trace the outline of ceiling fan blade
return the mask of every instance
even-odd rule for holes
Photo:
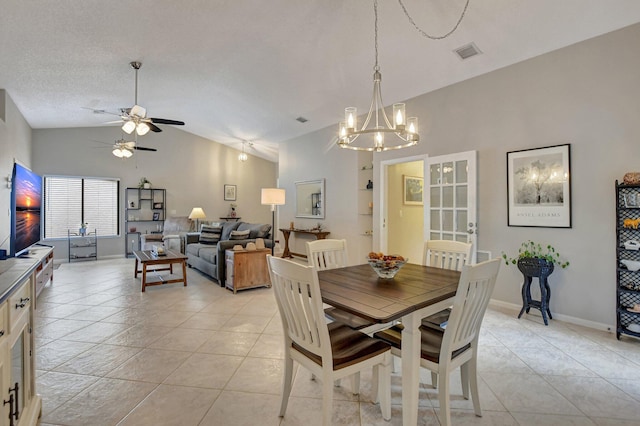
[[[150,130],[157,133],[162,131],[159,127],[155,126],[151,121],[145,121],[145,123],[149,126]]]
[[[184,125],[186,124],[182,121],[173,120],[158,118],[150,118],[150,119],[153,123],[160,124],[179,125]]]
[[[139,146],[135,146],[132,148],[136,150],[149,151],[155,152],[158,150],[154,148],[150,148]]]

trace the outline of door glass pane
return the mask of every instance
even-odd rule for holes
[[[430,239],[433,240],[439,240],[441,239],[440,234],[435,232],[431,232],[430,235]]]
[[[461,186],[456,186],[456,207],[459,208],[466,208],[467,206],[467,187],[468,186],[465,185]]]
[[[453,166],[453,162],[447,162],[442,164],[443,171],[442,176],[442,183],[445,184],[453,184],[454,182]]]
[[[452,185],[447,187],[443,187],[442,190],[442,207],[454,208],[453,201],[453,189]]]
[[[439,207],[441,206],[440,193],[440,188],[441,187],[437,186],[435,187],[431,187],[430,190],[430,206],[433,207]]]
[[[430,225],[432,230],[440,230],[440,219],[439,210],[431,210],[430,213]]]
[[[453,231],[453,224],[454,226],[453,217],[453,211],[451,210],[443,210],[442,213],[442,230],[445,231]]]
[[[443,233],[441,239],[446,240],[453,240],[454,238],[453,234],[445,233]]]
[[[440,165],[438,164],[432,164],[430,167],[430,184],[432,185],[436,185],[440,184]]]
[[[459,232],[466,232],[467,228],[467,211],[465,210],[457,210],[456,225],[456,231]]]
[[[456,236],[455,240],[459,242],[467,243],[468,242],[468,238],[466,234],[456,234]]]
[[[462,161],[457,161],[456,164],[456,183],[465,183],[468,181],[467,178],[468,176],[467,163],[466,159]]]

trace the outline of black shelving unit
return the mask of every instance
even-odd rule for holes
[[[124,213],[125,237],[125,255],[129,257],[133,256],[133,250],[140,250],[140,235],[147,233],[161,233],[163,224],[166,217],[166,190],[161,188],[134,188],[130,187],[125,189],[125,209]]]
[[[68,260],[70,264],[73,261],[93,260],[97,260],[97,231],[88,231],[82,234],[81,233],[68,230]]]
[[[640,185],[619,184],[617,179],[615,183],[616,193],[616,257],[617,269],[616,310],[616,336],[618,340],[624,334],[640,338],[640,312],[633,312],[629,309],[640,303],[640,270],[630,271],[621,260],[640,261],[640,250],[629,249],[624,245],[630,241],[640,241],[640,199]],[[632,323],[638,326],[632,326],[635,331],[628,329]]]

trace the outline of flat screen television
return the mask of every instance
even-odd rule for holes
[[[16,162],[13,169],[12,180],[11,207],[11,233],[10,252],[11,256],[18,256],[22,254],[27,254],[30,246],[40,241],[41,231],[42,178],[27,168]]]

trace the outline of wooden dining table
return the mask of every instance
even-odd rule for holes
[[[419,380],[421,337],[419,327],[423,318],[445,309],[452,304],[457,288],[461,272],[406,263],[393,279],[381,279],[368,264],[365,264],[317,272],[323,302],[375,323],[386,323],[400,319],[404,327],[402,334],[402,401],[404,426],[416,426],[418,417]]]

